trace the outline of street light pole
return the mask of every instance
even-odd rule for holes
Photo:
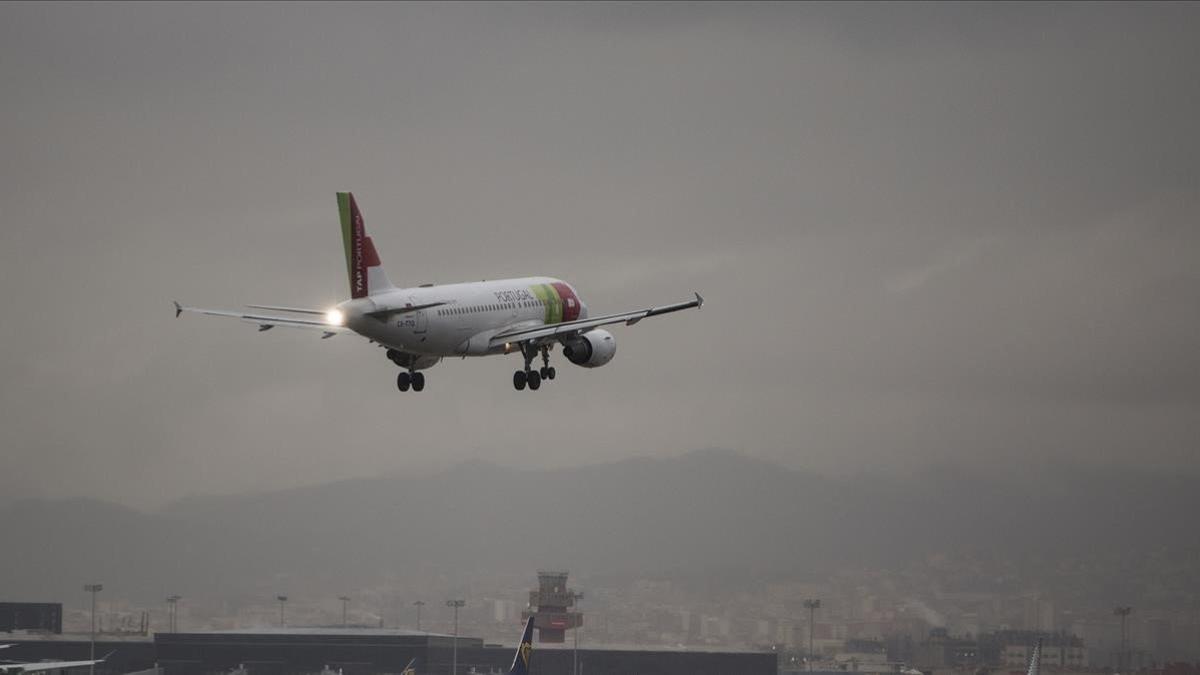
[[[579,632],[581,628],[582,620],[579,625],[574,626],[573,631],[574,646],[573,651],[573,675],[579,675],[578,651],[579,641]],[[572,596],[577,614],[578,612],[578,602],[584,598],[584,593],[580,592],[574,592]]]
[[[812,672],[813,648],[813,633],[815,610],[821,606],[821,601],[818,599],[809,599],[804,601],[804,606],[808,609],[810,614],[809,631],[808,670]]]
[[[286,627],[284,610],[285,604],[288,600],[288,596],[284,595],[277,595],[276,598],[280,604],[280,627]]]
[[[178,595],[172,595],[165,599],[168,604],[168,628],[169,632],[173,633],[177,632],[177,603],[182,597]]]
[[[1120,652],[1118,655],[1118,671],[1124,673],[1128,666],[1126,662],[1128,656],[1127,637],[1127,619],[1132,611],[1132,607],[1126,606],[1119,606],[1114,608],[1113,613],[1120,617],[1121,625],[1121,635]]]
[[[458,610],[465,605],[465,601],[460,599],[446,601],[446,606],[454,608],[454,632],[452,656],[452,675],[457,675],[457,651],[458,629]]]
[[[90,654],[89,659],[95,661],[95,643],[96,625],[95,618],[97,593],[104,589],[102,584],[87,584],[83,587],[86,592],[90,592],[92,596],[91,601],[91,621],[90,644]],[[94,675],[94,662],[89,667],[89,672]]]
[[[347,617],[347,609],[350,598],[346,596],[339,596],[339,599],[342,603],[342,618],[343,628],[348,628]]]
[[[416,629],[419,633],[421,630],[421,609],[426,603],[423,601],[419,600],[412,603],[416,608],[416,620],[417,624]]]

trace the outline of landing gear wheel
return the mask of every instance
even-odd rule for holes
[[[556,372],[555,367],[551,366],[546,368],[546,373],[545,378],[550,380],[554,380],[556,376]]]
[[[528,379],[525,371],[519,371],[514,372],[513,381],[513,385],[517,391],[524,390]]]
[[[408,372],[400,372],[397,377],[397,386],[400,391],[407,392],[412,384],[412,378]]]
[[[539,375],[541,379],[548,379],[548,367],[544,366],[539,369]]]
[[[540,387],[542,379],[539,373],[531,371],[528,375],[528,385],[530,390],[538,390]]]
[[[418,392],[423,390],[425,386],[425,377],[423,373],[419,372],[414,372],[411,377],[413,391]]]

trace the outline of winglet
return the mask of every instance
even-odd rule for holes
[[[699,308],[703,306],[704,300],[702,296],[697,292],[696,294],[695,292],[696,302],[697,302],[696,307]]]
[[[175,309],[175,317],[178,318],[183,310],[181,306],[177,301],[173,301]]]

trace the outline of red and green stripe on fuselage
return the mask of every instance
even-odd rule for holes
[[[531,292],[539,299],[545,308],[544,322],[549,325],[565,322],[574,321],[580,318],[581,302],[569,285],[562,282],[553,282],[534,285],[530,287]]]

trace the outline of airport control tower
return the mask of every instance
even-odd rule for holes
[[[535,616],[534,626],[538,631],[539,643],[564,643],[566,631],[583,625],[582,613],[578,612],[568,611],[582,595],[567,587],[568,572],[546,571],[538,570],[539,588],[530,592],[529,609],[522,614],[523,621],[530,616]]]

